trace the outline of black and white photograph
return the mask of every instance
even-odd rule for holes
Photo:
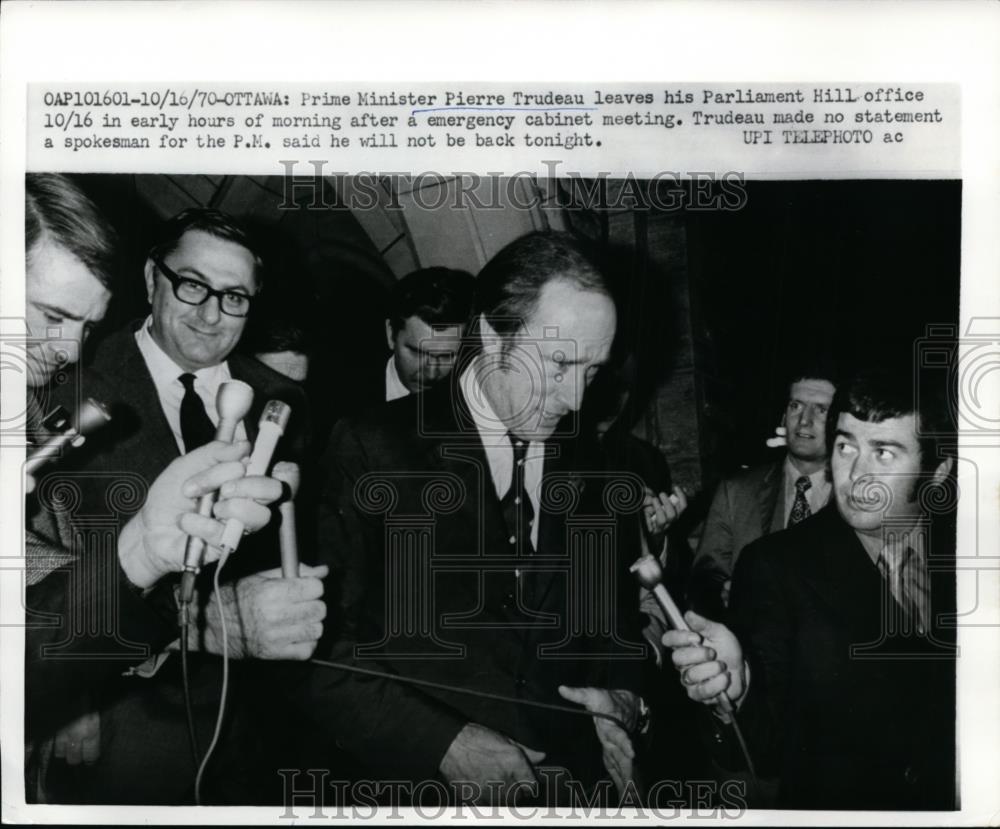
[[[803,820],[964,825],[982,820],[996,770],[996,416],[1000,307],[983,244],[986,185],[967,167],[972,99],[946,74],[842,80],[835,70],[755,78],[665,75],[633,81],[432,82],[408,75],[400,55],[397,76],[230,81],[81,76],[78,82],[21,74],[21,159],[4,149],[3,457],[4,526],[3,713],[4,803],[20,821],[283,823],[291,820],[556,822]],[[425,4],[435,18],[456,5]]]

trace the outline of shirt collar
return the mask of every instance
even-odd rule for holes
[[[462,374],[459,380],[459,385],[468,409],[475,424],[481,440],[484,446],[511,445],[507,429],[493,408],[479,383],[475,372],[478,360],[473,360]]]
[[[803,474],[793,464],[790,456],[786,454],[784,465],[784,470],[785,480],[788,481],[790,486],[794,488],[795,483]],[[827,485],[826,471],[825,466],[808,475],[812,488],[819,489]]]
[[[215,386],[231,377],[226,362],[199,369],[194,372],[187,372],[182,368],[160,347],[151,334],[152,317],[150,314],[135,334],[137,346],[157,386],[163,386],[175,382],[184,373],[195,374],[196,380],[211,386]]]
[[[410,394],[409,390],[400,379],[393,355],[390,355],[387,362],[385,372],[385,398],[387,402],[404,397]]]

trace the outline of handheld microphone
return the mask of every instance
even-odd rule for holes
[[[298,557],[294,499],[300,486],[301,475],[299,468],[296,464],[285,462],[278,462],[272,471],[272,476],[286,484],[290,491],[290,497],[281,503],[279,507],[281,522],[279,534],[279,540],[282,574],[283,578],[297,578],[299,574],[299,561]]]
[[[253,389],[246,383],[236,379],[222,383],[217,391],[216,404],[219,420],[214,439],[228,443],[233,441],[237,425],[246,415],[250,408],[253,398]],[[201,538],[189,536],[186,544],[183,571],[178,599],[180,604],[186,605],[192,600],[196,576],[202,566],[205,543]],[[210,517],[217,494],[213,491],[202,496],[199,502],[198,512],[203,516]]]
[[[690,627],[684,619],[683,615],[662,582],[662,568],[659,561],[653,555],[644,555],[630,566],[630,572],[635,573],[641,586],[651,591],[673,628],[682,631],[689,631]],[[729,698],[725,693],[721,693],[716,699],[714,704],[722,711],[731,715],[733,711],[732,704]]]
[[[29,452],[24,467],[25,473],[32,476],[46,463],[58,457],[67,445],[80,446],[86,437],[102,426],[111,421],[111,415],[103,404],[90,397],[80,404],[76,418],[68,419],[63,429],[52,436],[45,443]],[[74,419],[77,423],[74,429]]]
[[[265,475],[277,444],[284,432],[291,414],[291,406],[279,400],[270,400],[265,406],[258,425],[258,434],[246,472],[248,476]],[[229,555],[237,549],[245,529],[243,523],[234,517],[227,521],[220,545],[223,555]]]

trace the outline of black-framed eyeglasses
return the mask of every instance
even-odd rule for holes
[[[204,282],[179,275],[171,269],[160,259],[153,259],[154,263],[171,284],[174,295],[181,302],[191,305],[202,305],[212,297],[217,297],[221,313],[236,317],[246,317],[249,313],[253,297],[240,291],[213,289]]]

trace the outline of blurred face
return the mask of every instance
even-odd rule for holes
[[[27,386],[40,387],[50,380],[56,369],[79,359],[80,351],[91,330],[104,316],[111,295],[107,288],[94,276],[82,261],[61,246],[42,237],[29,252],[26,264],[26,319],[30,340],[27,346]]]
[[[783,422],[786,432],[787,450],[792,457],[807,462],[816,462],[824,460],[826,455],[826,419],[835,391],[833,384],[826,380],[816,379],[802,379],[791,385]]]
[[[543,441],[551,436],[560,420],[569,413],[580,410],[585,391],[598,369],[608,360],[616,325],[616,314],[612,300],[601,293],[582,290],[567,280],[554,280],[544,285],[534,312],[526,322],[525,330],[507,339],[499,338],[484,319],[484,374],[479,378],[488,400],[506,428],[522,439]]]
[[[430,326],[416,315],[407,318],[402,328],[394,334],[390,322],[386,321],[387,339],[399,377],[410,392],[419,392],[446,378],[454,368],[464,333],[464,326]]]
[[[192,372],[224,362],[237,344],[246,324],[246,318],[222,314],[218,297],[210,297],[201,305],[186,304],[175,296],[170,282],[152,260],[147,260],[145,271],[148,298],[152,307],[152,335],[157,344],[184,370]],[[251,297],[257,290],[253,256],[247,249],[231,241],[215,237],[202,231],[192,230],[183,235],[174,251],[164,257],[164,263],[179,276],[202,282],[214,289],[245,293]]]
[[[283,375],[299,383],[304,382],[308,376],[309,360],[308,355],[292,351],[261,353],[255,355],[256,359]]]
[[[859,420],[848,413],[839,416],[831,463],[834,490],[838,508],[845,521],[859,533],[880,538],[884,521],[888,518],[903,519],[915,517],[919,512],[916,489],[921,469],[921,454],[916,432],[914,415],[888,419],[877,423]],[[948,460],[938,468],[938,476],[946,475]]]

